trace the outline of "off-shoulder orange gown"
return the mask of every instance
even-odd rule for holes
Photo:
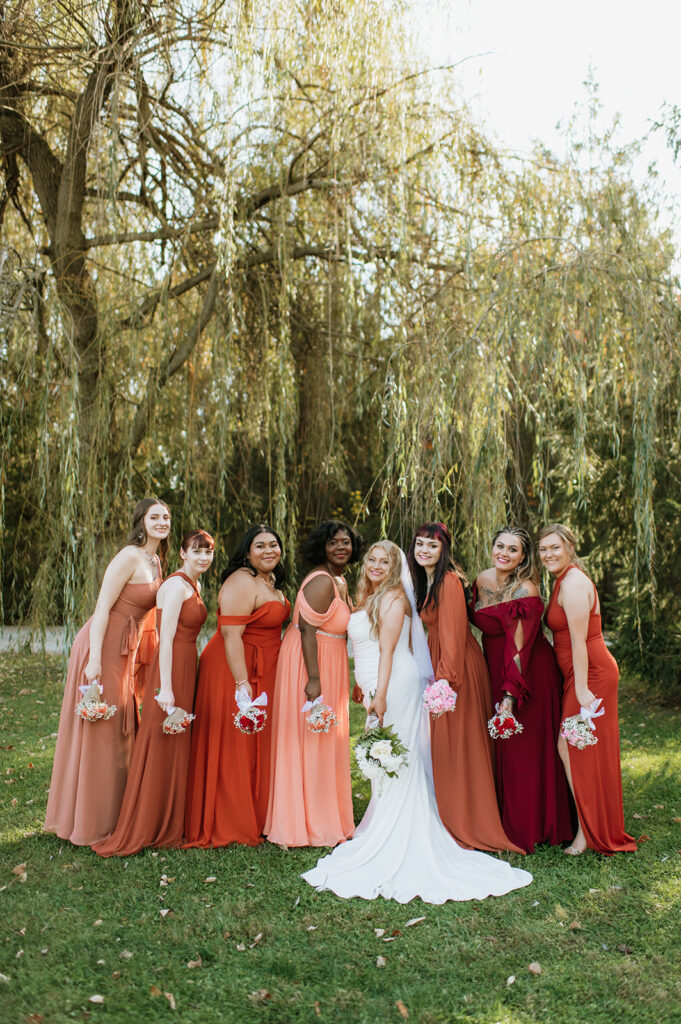
[[[249,616],[217,616],[217,630],[200,657],[195,706],[185,818],[185,838],[187,846],[214,847],[237,843],[254,846],[261,842],[269,798],[273,700],[277,663],[281,642],[281,627],[290,615],[290,603],[274,599],[263,604]],[[235,681],[227,663],[221,626],[246,624],[242,635],[247,671],[254,699],[264,692],[268,695],[268,716],[264,729],[253,735],[242,734],[233,723],[238,709],[235,699]]]
[[[293,620],[284,637],[277,673],[273,714],[272,780],[265,831],[270,842],[288,846],[333,846],[351,836],[354,830],[350,767],[349,724],[349,666],[346,638],[350,609],[340,596],[334,582],[335,596],[326,612],[321,614],[314,611],[304,597],[303,588],[319,571],[307,575],[296,597]],[[304,692],[308,677],[304,662],[298,621],[301,614],[306,622],[317,628],[317,645],[322,697],[337,715],[337,725],[327,733],[315,734],[307,730],[301,708],[306,700]]]
[[[446,679],[457,694],[456,710],[431,719],[431,743],[434,781],[439,814],[446,828],[461,846],[483,850],[525,852],[510,840],[503,829],[495,790],[493,748],[486,724],[493,712],[489,676],[483,653],[469,626],[463,587],[457,575],[449,570],[442,579],[437,606],[429,605],[421,611],[421,618],[428,631],[428,643],[436,679]]]
[[[161,687],[158,647],[145,680],[141,723],[135,742],[130,770],[118,822],[112,836],[92,847],[99,856],[129,856],[149,846],[166,847],[180,847],[183,840],[185,803],[191,739],[191,728],[177,735],[163,734],[162,725],[166,715],[155,699],[155,692]],[[171,574],[180,576],[192,585],[194,593],[182,603],[172,647],[172,686],[176,706],[191,712],[194,702],[197,671],[197,657],[196,640],[208,613],[193,581],[182,572]],[[163,612],[160,608],[157,612],[160,627]]]
[[[595,720],[597,743],[582,750],[568,745],[575,802],[588,847],[607,855],[617,852],[631,852],[636,850],[636,841],[625,832],[624,824],[617,700],[619,673],[617,663],[608,650],[602,635],[601,616],[594,610],[599,602],[593,582],[594,599],[590,615],[586,641],[588,657],[588,687],[602,703],[605,714]],[[561,720],[579,713],[580,706],[576,696],[571,641],[567,618],[563,609],[558,603],[561,581],[569,569],[557,577],[545,615],[545,621],[553,633],[554,649],[564,681],[564,687]]]
[[[71,651],[59,725],[52,776],[44,826],[45,831],[52,832],[76,845],[91,845],[110,835],[116,825],[122,801],[131,760],[137,720],[135,693],[135,661],[140,637],[147,624],[161,581],[160,577],[151,583],[126,583],[111,609],[102,645],[100,682],[103,687],[103,698],[118,709],[113,717],[105,721],[87,722],[76,716],[75,709],[82,696],[78,687],[87,683],[84,671],[90,656],[90,618],[76,635]],[[152,642],[150,632],[146,646]]]

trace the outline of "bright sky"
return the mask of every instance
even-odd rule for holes
[[[681,43],[681,5],[675,0],[576,0],[564,4],[555,0],[412,0],[413,10],[422,27],[424,45],[433,63],[445,64],[466,59],[457,71],[462,95],[474,115],[504,147],[526,151],[534,138],[543,142],[559,156],[565,155],[556,124],[568,120],[586,99],[585,81],[591,68],[603,107],[601,123],[604,127],[619,113],[622,125],[617,138],[622,144],[647,135],[665,100],[681,106],[681,75],[679,69],[679,47]],[[641,171],[655,160],[666,192],[675,199],[681,199],[681,168],[673,164],[662,133],[655,133],[645,145],[639,165]],[[669,212],[666,218],[681,239],[681,215]]]

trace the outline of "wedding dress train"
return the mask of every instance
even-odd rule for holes
[[[409,762],[394,779],[384,778],[380,786],[374,785],[370,804],[352,839],[342,844],[300,877],[319,890],[330,890],[343,898],[358,897],[372,900],[380,895],[404,904],[418,896],[426,903],[441,904],[448,900],[461,901],[502,895],[531,883],[532,875],[488,854],[462,849],[447,832],[439,817],[430,768],[427,713],[423,708],[418,666],[409,649],[410,621],[406,617],[393,657],[384,726],[391,726],[409,752]],[[355,674],[368,705],[377,685],[379,642],[371,636],[369,619],[364,609],[352,614],[348,630],[354,648]]]

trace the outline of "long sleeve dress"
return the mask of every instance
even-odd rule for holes
[[[617,699],[619,670],[603,639],[600,614],[595,611],[598,601],[596,589],[593,585],[594,599],[589,620],[586,642],[588,657],[588,687],[602,702],[605,714],[596,720],[597,743],[582,750],[568,745],[573,788],[578,814],[588,847],[605,854],[636,850],[636,842],[626,832],[624,826]],[[579,713],[580,706],[576,696],[570,632],[565,612],[558,603],[561,581],[569,569],[557,577],[546,612],[546,623],[553,633],[555,654],[564,680],[562,719]]]
[[[272,727],[271,712],[282,626],[290,614],[290,602],[274,599],[266,602],[249,615],[239,616],[217,615],[217,631],[201,654],[194,712],[196,716],[193,726],[185,819],[186,846],[214,847],[237,843],[254,846],[261,842],[269,795]],[[240,732],[233,723],[238,709],[235,699],[235,681],[227,663],[221,626],[243,624],[245,628],[242,634],[246,666],[254,700],[264,692],[268,695],[268,716],[264,727],[260,732],[248,735]]]
[[[500,817],[495,788],[493,746],[486,726],[493,710],[488,672],[483,653],[469,626],[463,585],[455,573],[449,570],[440,584],[437,605],[428,604],[421,612],[421,618],[428,631],[428,645],[436,679],[446,679],[457,694],[456,709],[431,720],[431,740],[434,782],[440,817],[451,835],[464,847],[493,851],[509,850],[523,852],[505,833]]]
[[[505,690],[516,698],[516,716],[524,731],[515,737],[494,740],[497,792],[503,827],[509,838],[529,854],[537,843],[557,844],[571,839],[575,831],[571,817],[571,801],[566,777],[557,749],[560,715],[562,680],[552,648],[540,630],[544,606],[540,596],[523,597],[475,609],[476,593],[475,588],[471,605],[473,622],[483,633],[483,646],[490,676],[493,705],[502,701]],[[523,630],[523,642],[520,652],[516,646],[516,630],[520,622]]]
[[[78,687],[87,683],[84,671],[90,656],[90,618],[77,634],[71,650],[59,725],[51,783],[44,826],[45,831],[52,832],[76,845],[91,845],[110,835],[117,823],[131,761],[137,721],[135,690],[136,655],[140,638],[161,582],[160,576],[151,583],[126,583],[110,611],[102,646],[100,683],[103,688],[103,699],[118,709],[111,719],[88,722],[76,716],[75,709],[82,696]]]
[[[273,713],[272,780],[265,832],[269,841],[286,846],[332,846],[350,837],[354,830],[350,767],[349,722],[349,665],[345,638],[351,611],[334,586],[334,598],[325,613],[314,612],[304,597],[303,589],[320,571],[308,575],[302,583],[295,602],[293,620],[284,637],[278,666]],[[307,729],[301,708],[306,700],[305,689],[308,677],[303,657],[301,636],[298,625],[301,614],[305,621],[316,628],[318,659],[322,697],[334,709],[338,724],[327,733],[315,734]]]
[[[177,847],[182,845],[184,830],[184,814],[191,739],[191,728],[180,734],[163,734],[162,725],[166,715],[154,698],[161,684],[159,665],[159,650],[158,646],[144,683],[141,724],[136,737],[130,770],[120,814],[113,835],[92,847],[101,856],[129,856],[148,846]],[[194,593],[182,603],[172,647],[172,687],[176,706],[190,712],[194,703],[198,662],[196,641],[207,614],[205,606],[194,583],[182,572],[173,573],[186,580],[194,587]],[[163,612],[159,609],[157,613],[160,625]]]

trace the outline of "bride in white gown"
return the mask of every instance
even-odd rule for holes
[[[348,630],[354,651],[356,681],[364,692],[364,704],[386,726],[391,726],[409,752],[408,763],[395,778],[384,777],[381,786],[372,785],[372,799],[354,835],[301,877],[319,890],[331,890],[339,896],[373,899],[379,895],[405,904],[417,896],[427,903],[437,904],[502,895],[531,883],[532,875],[490,855],[461,848],[449,834],[439,819],[431,772],[428,715],[422,704],[422,687],[432,675],[423,628],[413,608],[413,591],[402,552],[394,543],[383,540],[369,549],[362,564],[358,610],[352,614]]]

